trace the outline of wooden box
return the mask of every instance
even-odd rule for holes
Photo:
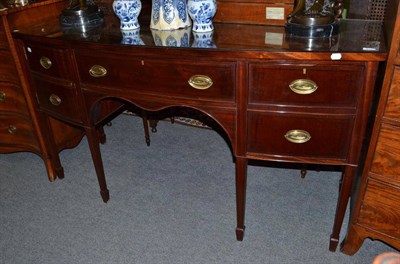
[[[217,0],[217,12],[213,20],[215,22],[236,23],[255,24],[278,25],[284,25],[287,17],[293,9],[294,0],[279,0],[275,1],[271,0]]]

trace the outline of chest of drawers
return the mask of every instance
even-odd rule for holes
[[[10,7],[0,12],[0,153],[8,153],[22,151],[27,151],[35,153],[42,157],[46,166],[49,180],[52,181],[58,177],[63,178],[62,168],[57,155],[50,155],[51,152],[58,152],[65,148],[76,146],[84,134],[81,129],[74,128],[54,119],[48,119],[50,125],[48,131],[43,127],[39,125],[41,117],[36,110],[35,105],[36,101],[27,88],[27,80],[21,69],[20,60],[17,54],[14,41],[12,37],[12,31],[21,26],[28,26],[46,21],[53,18],[58,17],[59,12],[67,5],[66,1],[58,0],[48,0],[44,1],[37,1],[36,3],[18,7]],[[49,142],[49,134],[53,136]]]
[[[329,249],[335,250],[359,158],[379,61],[385,60],[384,43],[381,50],[373,52],[362,52],[362,47],[355,46],[346,52],[338,53],[342,60],[332,60],[332,47],[316,52],[287,48],[294,45],[298,47],[300,40],[289,40],[277,48],[265,43],[265,36],[270,30],[286,39],[283,27],[279,33],[275,27],[243,25],[216,24],[214,43],[217,48],[208,49],[156,47],[150,30],[142,26],[140,34],[145,42],[143,46],[120,45],[122,41],[117,22],[111,18],[106,18],[107,26],[96,33],[95,41],[80,39],[75,35],[62,34],[54,23],[43,24],[37,28],[21,29],[14,35],[18,42],[19,52],[25,60],[24,68],[30,77],[30,90],[37,100],[37,108],[48,118],[54,118],[84,129],[88,140],[100,187],[102,198],[106,202],[109,198],[101,157],[97,128],[116,113],[118,106],[133,104],[147,111],[189,108],[210,118],[228,138],[236,163],[237,221],[236,235],[238,240],[243,240],[247,163],[249,159],[336,165],[343,168],[343,176]],[[348,21],[340,38],[345,48],[347,39],[351,39],[364,26]],[[237,34],[248,34],[247,43],[227,41]],[[44,57],[52,61],[43,64]]]
[[[7,37],[7,29],[9,32],[7,17],[5,16],[1,16],[0,25],[0,121],[0,152],[28,151],[39,152],[39,148],[30,115],[27,107],[22,89],[20,85],[19,78],[11,48],[10,41]]]
[[[351,255],[356,253],[366,238],[370,238],[380,240],[400,250],[400,136],[400,32],[400,10],[399,1],[389,1],[387,19],[388,36],[392,38],[381,95],[364,168],[361,176],[356,200],[353,207],[351,220],[346,238],[341,245],[341,250],[345,253]]]

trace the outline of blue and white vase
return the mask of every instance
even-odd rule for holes
[[[190,27],[186,27],[188,28],[173,30],[151,30],[153,36],[154,42],[156,46],[178,47],[189,47],[190,45],[190,41],[191,31]]]
[[[193,21],[193,25],[192,30],[195,32],[209,32],[214,30],[214,27],[212,23],[212,19],[216,13],[217,7],[216,0],[188,0],[188,12]]]
[[[140,45],[144,45],[144,43],[140,36],[140,29],[136,29],[132,30],[125,30],[121,32],[123,37],[121,44],[132,45],[138,46]]]
[[[191,21],[188,15],[187,10],[187,0],[152,0],[152,6],[150,26],[151,29],[160,30],[172,30],[189,27],[191,26]]]
[[[217,47],[213,41],[213,31],[209,32],[193,32],[194,40],[192,46],[194,48],[215,48]]]
[[[127,30],[138,29],[140,26],[138,20],[139,15],[142,8],[142,4],[140,0],[114,0],[113,5],[113,9],[115,13],[120,20],[120,29],[123,30]]]

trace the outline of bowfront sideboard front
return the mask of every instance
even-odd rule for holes
[[[148,111],[191,109],[212,119],[229,140],[236,164],[237,222],[236,233],[238,240],[243,240],[245,207],[247,163],[249,159],[309,164],[336,165],[343,169],[343,173],[329,249],[334,251],[337,246],[341,227],[348,202],[353,181],[358,165],[379,62],[386,59],[385,45],[379,32],[371,37],[370,28],[380,28],[375,22],[351,21],[341,21],[341,34],[328,39],[310,40],[286,35],[283,27],[215,23],[214,36],[205,35],[207,47],[199,47],[198,36],[194,36],[189,29],[182,33],[178,43],[187,43],[186,47],[174,47],[158,46],[160,36],[143,22],[138,36],[143,45],[129,45],[119,30],[119,21],[113,16],[106,16],[104,26],[84,33],[77,33],[62,29],[56,20],[28,28],[21,28],[13,34],[18,44],[20,57],[25,62],[24,69],[30,81],[30,96],[35,99],[36,109],[41,117],[43,129],[49,131],[46,120],[50,117],[85,130],[104,202],[109,198],[99,145],[100,141],[98,129],[131,104]],[[374,44],[371,50],[371,40]]]

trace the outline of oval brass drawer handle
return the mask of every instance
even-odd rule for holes
[[[107,71],[103,66],[99,65],[94,65],[90,68],[89,73],[92,77],[103,77],[107,75]]]
[[[301,144],[302,143],[304,143],[310,140],[311,138],[311,137],[310,133],[304,130],[300,130],[296,129],[295,130],[291,130],[287,132],[284,136],[289,142]]]
[[[54,94],[51,94],[49,98],[49,102],[50,101],[52,105],[56,106],[60,105],[62,101],[60,97]]]
[[[318,88],[317,84],[313,81],[308,79],[298,79],[293,81],[289,84],[289,88],[294,92],[298,94],[310,94],[316,91]]]
[[[203,90],[210,88],[213,84],[213,82],[211,78],[205,75],[194,75],[189,78],[188,82],[190,86],[196,89]]]
[[[40,63],[43,68],[48,69],[52,66],[52,63],[50,59],[44,56],[43,55],[40,59]]]
[[[12,134],[16,134],[17,130],[17,128],[13,125],[9,125],[8,130],[9,133]]]
[[[6,99],[6,93],[4,91],[0,91],[0,102],[4,102]]]

